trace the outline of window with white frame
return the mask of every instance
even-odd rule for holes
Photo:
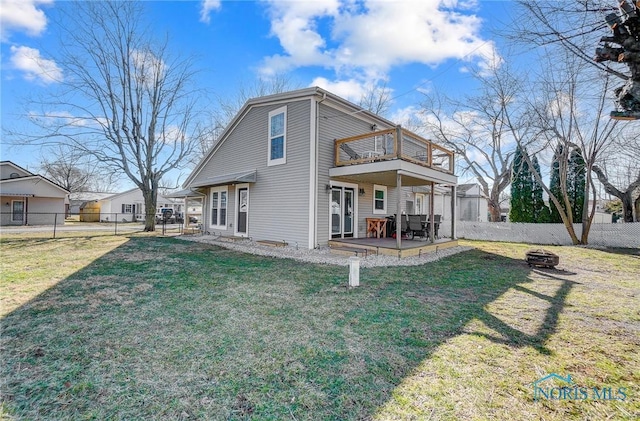
[[[269,123],[268,162],[268,166],[282,164],[286,163],[286,120],[287,110],[286,106],[277,109],[269,113]]]
[[[373,214],[387,214],[387,187],[385,186],[374,185],[373,194]]]
[[[128,213],[126,214],[133,213],[134,208],[133,204],[122,204],[122,205],[121,209],[122,213]]]
[[[211,198],[211,227],[214,228],[226,229],[227,223],[227,205],[228,191],[226,186],[220,187],[211,188],[210,196]]]

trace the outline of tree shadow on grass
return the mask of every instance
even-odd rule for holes
[[[449,338],[460,335],[469,321],[480,320],[500,335],[488,339],[511,346],[530,346],[546,354],[545,341],[552,335],[572,283],[560,278],[560,288],[551,295],[527,289],[532,271],[521,261],[474,250],[421,266],[362,269],[360,289],[346,289],[346,268],[248,255],[200,244],[160,238],[131,238],[129,242],[106,254],[2,319],[2,395],[5,411],[19,419],[95,418],[100,419],[369,419],[409,373]],[[540,331],[529,335],[487,311],[485,307],[509,291],[517,291],[549,303]]]
[[[602,251],[608,253],[620,255],[629,256],[640,259],[640,248],[620,248],[610,247],[606,247],[604,248],[597,248],[597,250]]]
[[[551,351],[545,346],[546,341],[555,333],[559,316],[565,306],[566,299],[570,292],[573,286],[576,282],[545,273],[545,276],[550,279],[554,279],[560,282],[560,286],[553,295],[549,295],[540,293],[527,288],[519,284],[512,287],[515,290],[539,299],[549,303],[549,307],[546,309],[544,319],[535,333],[529,334],[514,328],[501,319],[487,311],[478,315],[478,319],[487,326],[500,334],[502,336],[496,336],[484,333],[471,333],[477,335],[482,336],[495,342],[511,346],[528,346],[532,347],[542,354],[550,355]]]

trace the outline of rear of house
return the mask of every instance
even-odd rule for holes
[[[247,103],[221,135],[217,143],[196,167],[183,186],[188,190],[203,194],[203,229],[212,234],[284,242],[304,248],[313,248],[337,238],[363,238],[367,236],[368,219],[383,219],[389,215],[406,212],[410,202],[412,209],[434,210],[427,202],[438,183],[455,189],[457,179],[453,174],[453,154],[444,150],[446,169],[431,169],[432,147],[429,142],[414,136],[415,143],[423,150],[411,150],[408,134],[392,123],[320,88],[307,89],[253,99]],[[408,152],[422,156],[403,160]],[[401,152],[401,145],[405,145],[405,156]],[[429,167],[423,165],[428,159]],[[349,149],[354,155],[349,158]]]
[[[205,196],[202,213],[206,231],[217,234],[283,241],[305,247],[309,245],[310,204],[311,150],[312,128],[311,121],[312,99],[309,94],[304,93],[300,95],[282,96],[281,100],[276,96],[270,101],[250,101],[236,117],[222,135],[220,140],[185,182],[185,187],[202,192]]]

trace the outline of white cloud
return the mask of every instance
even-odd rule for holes
[[[11,46],[11,63],[14,68],[24,72],[24,78],[30,81],[39,81],[45,84],[49,84],[62,81],[63,77],[62,71],[53,60],[45,59],[40,56],[39,50],[24,46]]]
[[[201,5],[200,17],[200,21],[208,24],[210,21],[210,13],[215,10],[219,10],[221,6],[221,0],[202,0]]]
[[[183,141],[189,137],[181,130],[181,128],[176,125],[168,125],[162,132],[156,133],[156,138],[160,141],[166,144],[172,144],[176,143],[177,144]]]
[[[285,53],[284,55],[276,55],[266,58],[262,70],[263,74],[271,75],[284,72],[294,67],[313,65],[327,61],[332,61],[331,57],[322,51],[327,46],[317,27],[320,19],[324,17],[337,17],[340,4],[340,0],[289,1],[268,0],[271,19],[271,31],[280,41]]]
[[[280,41],[284,53],[266,58],[263,67],[265,73],[281,71],[297,67],[317,65],[334,69],[337,74],[349,78],[365,75],[371,77],[380,78],[393,67],[410,63],[418,63],[435,66],[449,59],[485,62],[487,57],[495,57],[495,46],[492,41],[482,39],[479,34],[482,23],[481,19],[472,13],[476,1],[436,0],[416,0],[394,1],[368,0],[361,1],[347,0],[289,1],[285,2],[269,0],[272,32]],[[319,27],[326,29],[320,32]]]
[[[38,6],[52,4],[54,0],[1,0],[0,5],[0,36],[4,42],[12,31],[23,31],[32,36],[40,35],[46,27],[47,21],[45,14]]]
[[[367,91],[367,85],[363,82],[354,79],[338,81],[330,81],[327,79],[322,77],[318,77],[312,81],[311,86],[317,86],[357,104]]]
[[[32,111],[28,113],[30,119],[40,125],[47,127],[54,127],[58,128],[63,127],[83,127],[94,128],[104,126],[109,123],[104,117],[92,117],[88,118],[75,116],[68,111],[51,111],[41,114]]]
[[[149,50],[142,50],[138,49],[133,51],[129,54],[134,65],[136,82],[150,88],[154,86],[157,82],[165,77],[167,69],[167,67],[164,61],[155,56],[153,52]]]

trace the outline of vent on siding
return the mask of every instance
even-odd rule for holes
[[[10,179],[19,178],[20,176],[19,174],[14,172],[15,173],[11,173],[9,176]]]

